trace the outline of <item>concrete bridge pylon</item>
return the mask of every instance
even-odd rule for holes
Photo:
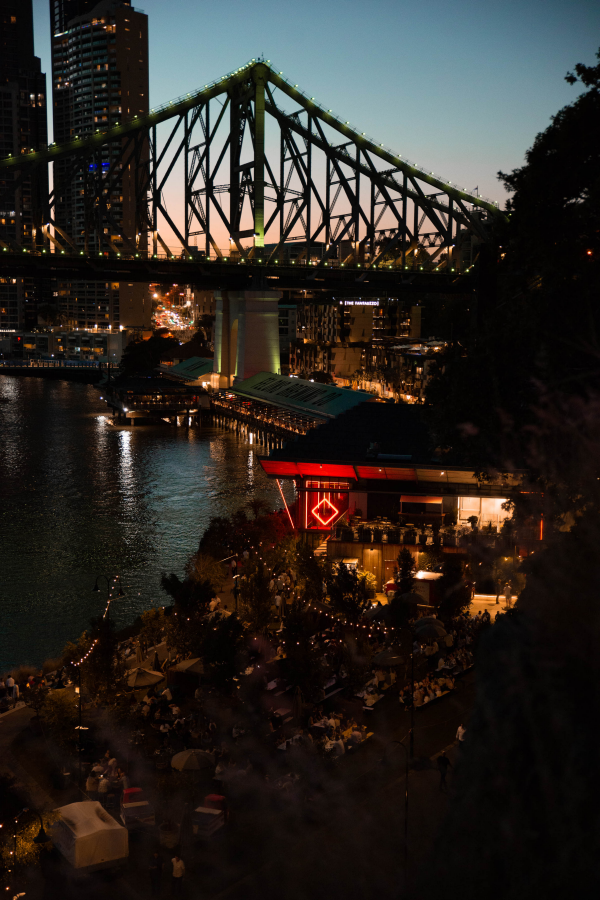
[[[280,373],[278,302],[281,297],[281,291],[215,291],[216,309],[214,365],[212,383],[213,388],[226,388],[261,371]]]

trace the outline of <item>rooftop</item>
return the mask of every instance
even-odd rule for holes
[[[334,418],[358,406],[365,408],[373,398],[368,394],[298,378],[273,374],[269,372],[261,372],[233,386],[228,392],[244,398],[270,404],[286,410],[326,421]]]
[[[351,462],[372,461],[385,461],[386,465],[418,464],[439,464],[430,446],[429,433],[425,423],[422,410],[414,406],[373,402],[363,403],[347,410],[337,417],[310,431],[285,447],[271,453],[269,460],[320,461],[344,461]]]

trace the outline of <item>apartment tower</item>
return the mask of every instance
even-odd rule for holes
[[[41,71],[41,61],[34,54],[32,0],[0,0],[0,157],[16,156],[29,149],[39,150],[47,147],[46,92],[46,76]],[[32,173],[26,173],[20,181],[19,173],[9,172],[0,175],[0,244],[16,250],[23,244],[30,246],[35,234],[41,240],[39,228],[47,219],[48,177],[44,166]],[[48,296],[44,297],[43,283],[29,278],[0,278],[0,331],[11,331],[34,326],[37,320],[37,308]]]
[[[132,8],[129,0],[50,0],[52,39],[53,110],[54,141],[60,143],[112,127],[148,111],[148,20],[146,15]],[[58,284],[58,304],[64,318],[72,327],[109,329],[146,329],[150,327],[151,309],[147,285],[73,282]],[[100,249],[92,232],[86,233],[85,203],[86,197],[85,180],[95,180],[107,175],[118,153],[118,148],[106,146],[95,163],[88,163],[88,171],[71,175],[72,160],[63,159],[54,163],[54,182],[57,193],[56,222],[71,238],[77,247],[92,252]],[[135,189],[133,171],[129,168],[119,175],[110,196],[110,226],[105,228],[105,242],[102,249],[123,247],[123,234],[135,244]]]

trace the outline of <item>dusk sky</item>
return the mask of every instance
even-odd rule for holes
[[[181,95],[263,54],[276,68],[327,107],[400,154],[471,190],[477,185],[481,194],[504,203],[506,195],[495,174],[519,166],[538,132],[547,126],[550,116],[577,96],[577,88],[568,86],[563,77],[578,61],[593,65],[600,40],[600,4],[595,0],[506,0],[502,3],[483,3],[472,0],[434,0],[419,3],[387,0],[289,3],[260,0],[250,4],[236,0],[223,4],[200,3],[195,0],[145,0],[141,7],[149,16],[150,46],[150,105],[154,106]],[[48,0],[34,0],[36,48],[48,76],[51,72]]]

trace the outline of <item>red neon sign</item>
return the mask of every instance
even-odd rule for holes
[[[312,509],[312,513],[319,522],[324,526],[328,526],[336,517],[339,513],[339,511],[328,499],[324,498]],[[328,517],[326,519],[322,518],[321,513],[322,513]]]

